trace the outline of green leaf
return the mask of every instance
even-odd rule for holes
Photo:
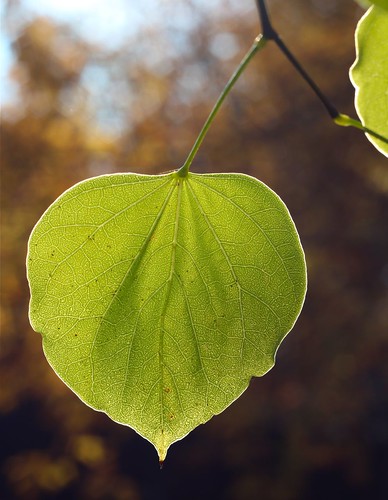
[[[157,176],[121,174],[96,177],[75,185],[54,202],[38,222],[30,237],[28,257],[28,277],[31,291],[30,320],[34,329],[42,334],[45,355],[56,373],[82,400],[95,409],[104,411],[115,421],[128,425],[154,444],[162,461],[165,457],[168,447],[199,425],[225,409],[246,389],[252,376],[262,376],[273,366],[275,354],[279,344],[292,327],[301,309],[306,289],[306,272],[304,256],[297,232],[286,207],[276,194],[256,179],[240,174],[189,175],[182,179],[175,173]]]
[[[355,107],[363,125],[384,137],[388,137],[388,12],[374,5],[369,9],[359,22],[356,31],[356,60],[350,70],[350,77],[356,89]],[[370,135],[366,135],[379,151],[388,157],[388,144]]]
[[[356,0],[362,7],[367,8],[371,6],[372,5],[376,5],[380,7],[388,10],[388,0]]]

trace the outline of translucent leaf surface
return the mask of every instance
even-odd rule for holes
[[[375,6],[370,8],[360,21],[356,30],[356,60],[350,71],[350,77],[356,89],[355,103],[357,112],[364,126],[365,126],[383,136],[388,138],[388,11]],[[388,157],[388,144],[380,140],[368,135],[369,140],[384,154]]]
[[[96,177],[78,184],[66,192],[47,210],[34,229],[29,242],[28,275],[31,291],[30,318],[33,328],[42,334],[44,351],[49,362],[60,377],[87,404],[106,413],[116,421],[130,426],[154,444],[162,461],[170,444],[180,439],[197,426],[223,410],[245,390],[251,377],[264,375],[273,365],[276,350],[298,316],[305,296],[306,274],[304,255],[295,227],[286,207],[276,194],[254,178],[239,174],[189,175],[184,179],[172,174],[157,176],[121,174]]]
[[[388,10],[388,0],[356,0],[360,5],[366,8],[372,5],[377,5],[380,7]]]

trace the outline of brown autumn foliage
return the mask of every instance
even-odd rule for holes
[[[62,26],[47,18],[37,18],[25,23],[9,22],[16,60],[12,75],[19,87],[20,100],[4,110],[1,127],[2,216],[0,415],[1,437],[0,490],[4,499],[78,498],[83,499],[143,499],[200,498],[285,500],[387,498],[388,436],[386,426],[388,407],[387,331],[388,245],[387,221],[388,163],[358,131],[336,128],[305,85],[272,45],[256,57],[220,112],[193,165],[194,171],[238,171],[257,176],[278,192],[290,208],[304,244],[309,271],[309,291],[301,318],[279,351],[277,365],[263,379],[254,379],[245,394],[221,415],[197,429],[170,450],[164,472],[159,472],[153,447],[129,429],[88,408],[56,377],[44,358],[39,335],[33,332],[28,321],[28,287],[25,276],[26,245],[31,229],[47,206],[64,190],[88,176],[121,171],[156,173],[180,167],[216,97],[259,29],[255,16],[227,16],[227,11],[215,17],[205,17],[185,36],[189,50],[163,57],[169,34],[152,28],[114,52],[80,39],[70,26]],[[346,72],[354,58],[353,30],[361,11],[351,2],[299,2],[274,2],[273,16],[285,39],[342,112],[353,114],[353,91]],[[227,33],[238,49],[228,59],[218,56],[223,39],[216,36]],[[23,3],[9,2],[9,20],[14,20],[23,8]],[[96,77],[97,94],[91,97],[84,80]]]

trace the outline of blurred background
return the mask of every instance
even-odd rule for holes
[[[40,336],[32,331],[27,318],[29,294],[25,273],[26,246],[29,234],[43,211],[66,189],[87,177],[112,172],[162,173],[182,165],[208,113],[229,76],[260,30],[254,0],[184,0],[102,1],[7,0],[0,4],[3,26],[0,43],[2,116],[1,128],[2,210],[0,417],[0,499],[170,499],[283,500],[388,498],[388,293],[388,163],[358,131],[336,127],[326,115],[324,109],[275,47],[269,46],[255,58],[227,100],[212,127],[191,170],[198,172],[241,171],[263,180],[283,198],[292,213],[305,248],[309,272],[309,290],[300,319],[279,350],[275,367],[264,378],[254,379],[242,398],[170,449],[163,471],[159,471],[156,450],[134,432],[85,406],[56,376],[43,357]],[[286,42],[341,112],[354,115],[354,93],[347,72],[354,59],[354,29],[362,11],[352,0],[270,0],[269,4],[274,23]]]

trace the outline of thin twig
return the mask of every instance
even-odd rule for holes
[[[292,65],[298,72],[314,92],[322,103],[332,119],[334,120],[339,116],[339,112],[323,93],[315,82],[305,70],[283,41],[275,29],[274,29],[270,19],[268,11],[266,7],[265,0],[257,0],[257,4],[262,25],[262,28],[264,37],[275,42],[278,47]]]

